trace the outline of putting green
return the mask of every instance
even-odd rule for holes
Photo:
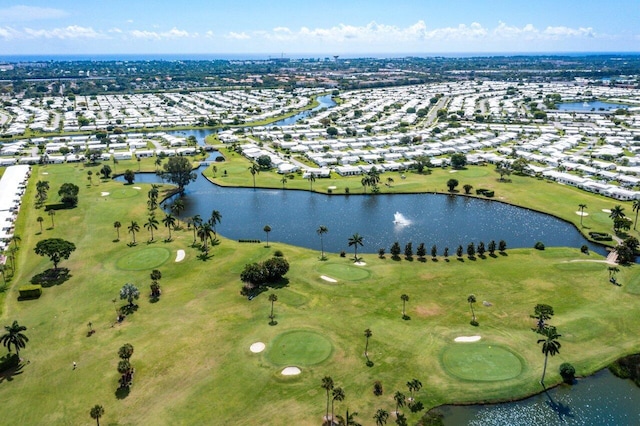
[[[354,281],[361,280],[369,277],[370,273],[368,270],[358,266],[340,263],[325,263],[317,267],[317,271],[323,275],[326,275],[332,278],[341,280]]]
[[[476,381],[498,381],[514,378],[521,374],[523,368],[522,361],[517,355],[507,348],[493,344],[473,343],[457,343],[447,346],[441,356],[441,361],[446,371],[450,374],[463,380]]]
[[[266,354],[267,359],[272,363],[279,366],[293,365],[302,366],[309,366],[318,364],[326,360],[331,355],[333,348],[332,343],[322,335],[313,331],[301,330],[292,330],[276,336],[268,346],[268,350]]]
[[[151,269],[161,265],[167,261],[171,254],[170,250],[162,247],[153,247],[132,251],[119,258],[116,263],[116,267],[121,270],[127,270],[134,271]]]
[[[122,199],[134,197],[140,194],[140,190],[133,189],[132,187],[124,187],[126,188],[122,188],[111,191],[111,197],[118,199]]]

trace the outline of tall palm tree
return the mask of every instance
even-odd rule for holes
[[[331,422],[327,422],[330,424],[333,424],[333,420],[334,416],[333,406],[336,401],[341,402],[339,401],[344,401],[345,396],[344,391],[345,390],[340,387],[336,387],[338,388],[334,388],[331,392],[332,397],[331,398]]]
[[[198,229],[202,224],[202,220],[201,216],[197,214],[190,218],[190,220],[193,226],[193,244],[195,244],[196,240],[196,233]]]
[[[274,312],[273,314],[274,308],[274,302],[278,300],[277,294],[271,293],[268,298],[268,299],[271,303],[271,312],[269,318],[270,318],[272,322],[274,318]]]
[[[615,219],[623,218],[625,216],[624,212],[624,208],[620,205],[616,205],[611,210],[609,217],[615,221]]]
[[[40,227],[40,232],[42,233],[43,231],[42,224],[44,220],[44,218],[40,216],[37,217],[37,222],[39,223]]]
[[[475,313],[473,307],[473,303],[476,303],[476,299],[475,295],[471,294],[470,294],[467,299],[467,300],[470,305],[470,306],[472,313],[472,322],[475,322],[476,320]]]
[[[337,415],[336,417],[338,420],[338,425],[341,426],[362,426],[357,422],[356,422],[355,418],[358,414],[358,412],[354,412],[350,413],[349,412],[348,408],[346,411],[346,416],[344,417]]]
[[[584,214],[584,209],[588,207],[587,206],[586,204],[579,204],[580,212],[580,222],[581,228],[583,225],[582,223]]]
[[[415,378],[407,382],[407,386],[410,392],[412,401],[414,400],[413,393],[419,391],[422,387],[422,383],[417,379]]]
[[[283,190],[285,189],[285,184],[287,183],[287,179],[286,176],[283,176],[280,180],[281,184],[282,182]]]
[[[177,218],[179,218],[180,214],[185,210],[185,205],[182,199],[176,199],[172,204],[170,208],[170,210]],[[178,219],[178,223],[179,223],[179,219]]]
[[[387,182],[387,186],[390,187],[391,187],[394,182],[394,179],[392,177],[388,177],[386,180]]]
[[[330,425],[329,420],[329,402],[330,398],[329,396],[330,392],[334,387],[334,383],[333,379],[329,376],[324,376],[326,377],[323,377],[321,386],[326,392],[326,414],[325,419]]]
[[[313,191],[313,183],[315,182],[316,178],[314,174],[312,173],[310,173],[308,178],[310,185],[310,190]]]
[[[348,240],[348,245],[349,247],[354,246],[355,255],[354,256],[354,262],[358,262],[357,251],[358,246],[363,246],[363,237],[357,233],[354,233]]]
[[[369,339],[372,335],[372,331],[371,330],[367,328],[364,332],[364,335],[366,339],[365,352],[365,357],[369,358],[368,357],[368,347]]]
[[[100,418],[104,415],[104,408],[100,405],[96,405],[90,410],[90,414],[91,418],[96,420],[97,424],[97,426],[100,426],[100,421],[99,423]]]
[[[366,193],[366,187],[371,184],[371,181],[369,176],[364,176],[361,180],[361,184],[362,184],[364,191],[365,195]]]
[[[254,163],[249,167],[248,168],[252,176],[253,180],[253,184],[254,190],[256,187],[256,182],[255,178],[256,174],[259,174],[260,170],[260,166]]]
[[[21,238],[18,234],[14,234],[11,238],[11,240],[14,244],[17,249],[19,248],[18,242],[22,241],[21,240]]]
[[[113,225],[117,232],[117,241],[119,241],[120,240],[119,235],[119,230],[121,227],[122,226],[120,222],[119,221],[115,221]]]
[[[214,233],[217,235],[216,227],[216,223],[217,224],[221,223],[222,216],[220,212],[217,210],[212,210],[210,218],[210,222],[213,228]]]
[[[542,343],[542,352],[545,356],[544,366],[542,376],[540,382],[543,387],[544,385],[544,380],[546,372],[548,357],[549,355],[553,356],[559,353],[559,350],[561,346],[557,339],[562,336],[557,333],[556,327],[552,326],[549,326],[542,329],[540,332],[540,334],[545,337],[537,341],[538,344]]]
[[[50,216],[52,224],[52,228],[54,228],[55,224],[54,223],[55,210],[49,210],[48,213],[49,217]]]
[[[634,224],[634,230],[636,230],[636,227],[638,218],[638,214],[640,211],[640,200],[637,199],[633,201],[632,210],[633,211],[636,213]]]
[[[150,231],[151,239],[152,242],[154,240],[154,236],[153,231],[158,229],[158,225],[159,223],[157,219],[156,219],[154,215],[150,215],[147,221],[144,225],[145,228]]]
[[[203,247],[205,253],[208,253],[208,242],[213,240],[213,237],[215,234],[211,225],[209,222],[204,222],[198,229],[197,234],[204,246]]]
[[[382,426],[386,424],[389,417],[389,412],[383,409],[378,409],[374,415],[373,417],[376,422],[376,426]]]
[[[19,358],[19,352],[21,348],[24,348],[29,340],[22,332],[27,330],[26,326],[21,326],[15,319],[10,326],[5,326],[6,333],[0,337],[0,340],[5,347],[11,352],[11,346],[14,346],[16,353]]]
[[[269,247],[269,233],[271,232],[271,228],[269,225],[265,225],[263,229],[266,234],[266,246]]]
[[[167,227],[169,232],[169,236],[168,239],[171,240],[171,230],[176,224],[176,219],[173,215],[169,213],[170,214],[166,214],[162,221],[165,227]]]
[[[134,245],[136,243],[135,236],[136,232],[138,232],[140,231],[140,227],[138,223],[136,221],[132,221],[130,225],[128,227],[128,232],[132,234],[133,242]]]
[[[395,412],[397,416],[399,413],[399,409],[400,407],[404,407],[406,403],[406,397],[402,392],[398,391],[397,390],[393,397],[396,404],[396,408]]]
[[[325,259],[323,244],[323,235],[327,233],[328,233],[328,229],[326,226],[322,225],[316,230],[316,231],[319,236],[320,236],[321,242],[321,258],[324,259]]]
[[[401,297],[401,299],[403,303],[402,317],[405,318],[406,318],[405,307],[406,303],[409,299],[409,296],[406,294],[402,294]]]

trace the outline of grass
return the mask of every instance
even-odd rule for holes
[[[169,233],[162,225],[155,233],[156,242],[147,246],[148,232],[143,229],[136,236],[138,244],[131,247],[126,227],[133,219],[143,224],[147,216],[146,195],[151,185],[141,184],[138,197],[101,196],[102,191],[113,194],[128,186],[112,181],[98,181],[86,186],[86,168],[78,164],[34,168],[17,223],[17,232],[22,238],[17,256],[18,271],[2,295],[2,326],[15,320],[28,327],[29,344],[20,354],[28,361],[14,377],[0,377],[0,415],[18,424],[82,424],[91,422],[88,412],[96,403],[105,406],[104,424],[280,424],[317,425],[324,414],[325,398],[320,380],[328,374],[345,390],[347,400],[336,404],[336,410],[358,411],[361,419],[370,419],[378,408],[396,409],[391,395],[397,390],[407,393],[406,382],[417,377],[425,387],[415,395],[427,408],[446,403],[512,399],[540,391],[539,381],[544,360],[530,316],[536,303],[551,303],[556,314],[552,321],[561,335],[561,354],[550,358],[546,383],[561,382],[557,367],[563,362],[573,363],[579,375],[591,374],[622,355],[640,351],[637,315],[640,305],[638,266],[621,267],[617,277],[622,287],[609,284],[607,264],[571,260],[602,259],[596,254],[585,256],[576,249],[546,247],[544,252],[532,249],[509,250],[506,255],[468,261],[412,262],[378,258],[377,254],[359,253],[367,265],[355,267],[350,259],[329,252],[327,262],[319,261],[319,252],[281,244],[242,244],[222,238],[207,260],[199,258],[191,230],[174,231],[170,242],[163,241]],[[481,334],[483,344],[502,348],[521,359],[521,374],[500,380],[460,380],[441,365],[440,358],[457,336]],[[18,302],[18,287],[52,266],[49,260],[35,255],[32,249],[40,239],[59,236],[75,243],[78,250],[59,265],[70,270],[70,278],[60,285],[45,288],[41,299]],[[514,177],[504,190],[487,167],[486,180],[501,188],[495,195],[515,200],[508,188],[529,194],[542,204],[538,184],[556,193],[555,209],[568,215],[577,210],[578,199],[588,205],[594,228],[597,209],[611,207],[613,202],[533,179]],[[240,295],[239,275],[245,264],[266,259],[280,249],[291,264],[285,287],[271,289],[250,301]],[[57,210],[54,227],[41,232],[36,218],[44,212],[33,207],[36,180],[50,180],[50,202],[57,202],[57,188],[66,181],[80,185],[79,206],[71,210]],[[271,352],[285,336],[304,331],[303,339],[332,350],[326,358],[311,356],[313,348],[287,346],[291,362],[302,366],[303,373],[295,378],[283,378]],[[117,394],[117,348],[128,342],[136,348],[131,361],[137,371],[129,396]],[[138,310],[117,324],[115,310],[127,302],[118,299],[119,289],[129,281],[142,291]],[[149,299],[150,269],[161,269],[162,296],[155,304]],[[467,296],[472,293],[477,297],[476,313],[480,327],[471,327]],[[269,326],[269,292],[279,296],[275,304],[276,326]],[[373,331],[367,352],[374,365],[368,368],[363,355],[366,329]],[[407,180],[434,182],[443,178],[436,173],[430,176],[408,175]],[[120,264],[127,256],[140,257],[134,270],[123,269]],[[249,346],[260,340],[268,346],[263,354],[251,354]],[[384,385],[385,395],[376,398],[370,390],[377,379]],[[169,251],[168,258],[159,267],[155,248]],[[411,296],[405,307],[410,320],[402,320],[402,293]],[[340,279],[331,286],[319,278],[323,273]],[[184,262],[173,262],[177,250],[187,251]],[[120,238],[117,242],[114,221],[121,221]],[[355,272],[367,272],[367,276],[350,282]],[[408,413],[410,423],[415,423],[420,415]],[[89,321],[96,333],[87,338]]]
[[[518,377],[521,373],[523,368],[521,359],[507,348],[492,344],[494,345],[479,343],[456,343],[448,346],[442,354],[441,361],[445,370],[450,374],[460,379],[479,382],[486,381],[496,381],[512,379]]]
[[[361,267],[343,263],[332,263],[323,263],[316,269],[322,274],[327,275],[331,278],[335,279],[351,281],[357,281],[370,277],[370,271]]]
[[[291,330],[275,337],[272,341],[266,353],[266,359],[276,366],[310,366],[319,364],[327,359],[331,355],[333,348],[331,342],[319,332],[306,330]]]

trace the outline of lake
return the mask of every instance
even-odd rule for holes
[[[628,109],[630,105],[618,103],[613,103],[598,101],[591,101],[587,102],[576,102],[558,103],[557,107],[559,111],[585,112],[596,111],[610,111],[618,109]]]

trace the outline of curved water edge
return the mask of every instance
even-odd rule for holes
[[[502,425],[521,426],[537,424],[554,425],[623,425],[640,424],[640,391],[632,381],[615,377],[607,368],[591,376],[578,380],[571,386],[563,384],[522,400],[492,404],[458,405],[446,405],[438,407],[432,411],[443,414],[443,425]]]

